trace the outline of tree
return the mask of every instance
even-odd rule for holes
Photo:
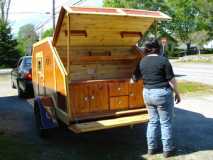
[[[20,50],[22,55],[31,55],[31,50],[33,43],[36,43],[34,42],[38,41],[38,36],[33,25],[31,24],[27,24],[21,27],[20,28],[18,33],[18,37],[17,37],[19,45],[18,46],[19,50]]]
[[[47,29],[47,30],[43,32],[41,37],[42,39],[48,37],[52,37],[53,35],[53,29],[51,28],[49,29]]]
[[[165,33],[165,32],[170,35],[177,38],[181,42],[186,44],[187,48],[187,50],[189,50],[191,43],[190,34],[197,31],[205,29],[204,28],[203,17],[199,9],[199,6],[197,2],[198,1],[202,1],[199,4],[205,3],[201,0],[197,0],[196,1],[192,0],[148,0],[150,1],[144,0],[105,0],[104,3],[105,6],[110,7],[108,6],[117,7],[134,8],[138,9],[159,10],[167,14],[172,17],[172,20],[168,22],[164,22],[160,24],[155,23],[150,29],[151,33],[155,35],[155,37],[158,37]],[[209,12],[213,13],[212,12],[212,7],[209,7]],[[202,11],[205,12],[205,6]],[[210,4],[210,0],[204,0],[205,1],[209,1]],[[209,29],[212,31],[212,28]],[[209,16],[212,18],[213,16]]]
[[[2,22],[0,23],[5,23],[5,25],[8,21],[9,10],[10,8],[11,0],[0,0],[0,12],[1,10],[0,14],[0,18]]]
[[[198,24],[199,30],[205,30],[207,31],[209,36],[209,40],[212,40],[213,34],[213,9],[212,11],[213,5],[213,1],[211,0],[196,0],[196,5],[200,7],[198,7],[199,10],[199,14],[200,12],[199,16],[201,20],[199,22],[199,26]]]
[[[172,32],[181,42],[186,44],[187,48],[186,54],[189,50],[191,45],[190,33],[191,34],[196,31],[197,31],[198,27],[198,23],[200,20],[198,16],[199,15],[199,11],[194,1],[195,0],[180,0],[178,1],[174,0],[170,0],[168,1],[168,5],[171,9],[172,7],[172,12],[170,12],[171,18],[172,16],[172,22],[171,20],[169,27],[168,25],[168,30]]]
[[[190,35],[190,37],[191,39],[194,45],[195,43],[198,49],[198,53],[200,56],[200,49],[204,47],[203,46],[207,41],[209,37],[207,31],[203,31],[205,30],[201,31],[195,32]]]
[[[109,7],[129,8],[141,9],[150,10],[160,10],[166,12],[164,13],[168,13],[169,9],[164,0],[148,0],[150,1],[144,0],[104,0],[104,6]],[[156,23],[153,23],[149,30],[144,34],[144,38],[145,37],[151,34],[148,33],[150,33],[155,36],[155,38],[159,37],[166,32],[167,28],[165,26],[169,25],[168,24],[168,22],[163,22],[159,24],[160,23],[154,22]]]
[[[11,29],[8,24],[4,21],[0,19],[0,67],[13,67],[14,65],[17,61],[20,56],[19,57],[19,53],[17,49],[17,41],[13,39],[13,37],[11,33]]]

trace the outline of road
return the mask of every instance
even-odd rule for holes
[[[138,125],[132,128],[126,127],[82,134],[78,135],[68,131],[69,130],[53,130],[52,135],[49,139],[43,140],[38,137],[35,131],[35,126],[32,109],[32,99],[19,99],[17,96],[17,91],[10,88],[10,80],[8,75],[0,75],[0,136],[3,134],[8,136],[12,139],[18,139],[27,144],[39,147],[39,152],[36,153],[37,158],[31,157],[28,152],[24,153],[25,159],[48,160],[124,160],[142,160],[146,159],[151,160],[155,160],[162,159],[162,154],[158,154],[155,156],[146,156],[147,148],[145,135],[146,125]],[[175,107],[175,117],[174,132],[177,149],[177,156],[168,159],[175,160],[213,160],[213,109],[212,105],[213,101],[213,97],[205,97],[208,99],[203,99],[191,97],[183,98],[183,102]],[[20,154],[19,159],[23,159]]]
[[[204,64],[186,63],[177,63],[173,62],[172,64],[175,74],[178,75],[177,79],[185,80],[194,81],[203,83],[213,85],[213,64]]]

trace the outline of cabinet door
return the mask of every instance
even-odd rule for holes
[[[94,112],[107,111],[109,110],[108,93],[108,87],[107,83],[96,83],[88,85],[89,87],[90,106],[90,112]]]
[[[119,97],[111,97],[110,100],[110,110],[119,110],[128,109],[128,96],[121,96]]]
[[[132,84],[129,84],[129,108],[135,108],[144,107],[144,103],[142,91],[143,91],[143,81],[139,81]]]
[[[73,109],[74,114],[77,115],[84,113],[88,113],[89,111],[89,100],[88,85],[84,84],[75,84],[71,86],[70,94],[71,96],[71,105]]]

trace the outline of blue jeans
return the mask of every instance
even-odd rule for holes
[[[144,88],[143,92],[144,100],[148,110],[149,116],[149,121],[147,129],[147,139],[148,149],[157,149],[158,145],[157,143],[158,139],[157,139],[159,134],[161,133],[161,139],[163,146],[163,151],[170,151],[174,148],[173,139],[173,132],[172,134],[173,128],[172,124],[174,105],[174,100],[172,91],[170,88],[166,88],[148,89]]]

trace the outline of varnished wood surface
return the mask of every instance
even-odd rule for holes
[[[109,83],[109,86],[110,96],[117,96],[128,95],[129,93],[128,88],[129,90],[128,85],[128,81],[123,81],[125,82],[115,82]]]
[[[70,25],[70,29],[69,31],[76,30],[82,30],[86,31],[87,35],[86,37],[80,36],[71,36],[71,46],[132,46],[136,44],[139,40],[141,36],[135,37],[136,36],[128,37],[122,37],[119,32],[138,32],[142,34],[142,36],[154,21],[154,18],[145,18],[129,17],[111,16],[89,15],[70,15],[71,21]],[[60,26],[60,30],[57,36],[57,40],[58,41],[54,42],[56,46],[62,46],[66,43],[66,39],[68,31],[66,27],[67,23],[67,16],[64,16],[63,19],[62,25]]]
[[[91,81],[76,81],[76,83],[72,83],[70,84],[71,104],[72,109],[74,112],[74,118],[86,116],[93,113],[95,114],[99,114],[109,112],[117,110],[122,110],[135,109],[145,107],[143,100],[142,94],[141,93],[143,88],[142,81],[138,81],[137,83],[131,84],[130,85],[129,80],[124,79],[118,80],[113,79],[115,80],[105,80],[97,81],[98,80]]]
[[[128,96],[118,96],[114,97],[110,97],[110,110],[121,110],[128,109]]]
[[[138,114],[147,113],[147,109],[146,108],[142,106],[143,108],[139,107],[141,108],[130,109],[126,110],[112,110],[105,112],[97,112],[87,113],[79,115],[76,115],[75,118],[76,121],[84,121],[97,119],[112,118],[124,116],[133,115]]]
[[[144,106],[143,93],[142,94],[143,90],[143,82],[141,81],[137,81],[139,82],[136,82],[132,84],[129,83],[129,108],[137,108],[143,106]]]
[[[85,132],[94,131],[106,129],[118,127],[131,125],[143,123],[148,122],[148,114],[138,114],[140,115],[135,115],[129,116],[110,119],[103,120],[99,120],[90,122],[86,122],[74,124],[70,125],[68,128],[76,133],[80,133]]]
[[[102,112],[109,111],[109,101],[107,97],[108,97],[108,88],[107,83],[97,83],[93,84],[89,84],[88,87],[89,91],[90,107],[90,111],[93,112]]]
[[[125,82],[131,80],[129,79],[125,78],[127,79],[108,79],[94,80],[79,80],[81,81],[77,80],[74,80],[69,83],[73,84],[79,84],[90,83],[105,82]]]

